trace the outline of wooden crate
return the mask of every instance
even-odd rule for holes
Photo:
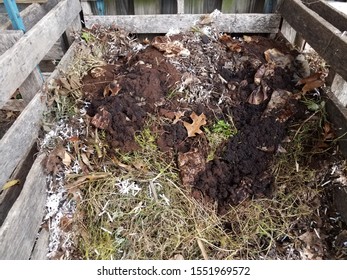
[[[340,21],[333,21],[337,15],[346,21],[346,17],[330,7],[323,17],[318,14],[317,4],[326,5],[321,1],[310,1],[288,0],[283,2],[279,9],[280,14],[223,14],[218,23],[218,27],[221,32],[240,33],[267,33],[274,34],[281,30],[282,19],[301,34],[304,39],[320,54],[343,79],[347,80],[346,58],[347,48],[347,38],[342,36],[345,26],[340,26]],[[66,29],[76,29],[76,23],[81,7],[78,0],[62,0],[40,21],[24,36],[13,31],[9,33],[17,42],[0,57],[0,62],[3,66],[0,70],[0,83],[4,86],[0,87],[0,107],[5,106],[9,101],[13,93],[29,78],[36,73],[35,67],[46,54]],[[46,197],[46,179],[41,166],[43,155],[38,155],[33,163],[25,180],[22,191],[14,203],[6,206],[8,212],[6,218],[0,228],[0,259],[44,259],[47,248],[48,233],[43,229],[38,240],[36,239],[44,213]],[[14,124],[0,141],[0,152],[1,156],[0,167],[0,187],[8,180],[15,179],[21,166],[25,165],[26,159],[31,156],[32,148],[38,136],[42,114],[46,108],[45,101],[45,92],[40,88],[34,95],[28,97],[30,101]],[[85,16],[85,25],[90,28],[93,24],[111,25],[115,24],[133,33],[167,33],[172,26],[184,30],[193,25],[202,15],[178,14],[174,15],[109,16]],[[340,102],[333,93],[327,92],[329,99],[327,106],[331,120],[340,128],[339,132],[342,136],[347,130],[347,110]],[[56,69],[48,79],[54,79],[58,77],[60,71],[65,69],[74,56],[78,44],[73,44],[65,55]],[[347,221],[347,210],[345,206],[347,199],[347,190],[341,190],[337,195],[342,215]],[[341,150],[347,157],[347,145],[342,141]],[[34,81],[41,88],[42,80]],[[341,138],[346,141],[347,136]]]

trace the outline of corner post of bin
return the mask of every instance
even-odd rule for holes
[[[184,14],[184,0],[177,0],[177,14]]]

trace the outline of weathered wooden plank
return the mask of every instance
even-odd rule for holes
[[[340,75],[336,74],[334,78],[331,86],[331,90],[332,90],[337,98],[345,108],[347,105],[347,83]]]
[[[42,86],[43,82],[43,78],[38,67],[36,67],[19,87],[19,91],[23,99],[25,104],[29,104],[29,103]]]
[[[56,5],[51,11],[30,30],[10,49],[0,57],[0,65],[3,65],[0,69],[0,107],[4,105],[19,85],[21,85],[28,76],[49,50],[59,38],[65,30],[72,22],[80,12],[81,8],[80,4],[78,0],[63,0]]]
[[[67,28],[65,32],[67,38],[67,42],[70,47],[75,39],[76,32],[77,34],[81,29],[82,28],[80,16],[78,15],[73,21]]]
[[[46,12],[42,6],[39,4],[35,3],[30,5],[22,11],[20,12],[20,16],[22,17],[24,25],[26,28],[26,30],[30,30],[40,19],[42,19]],[[12,27],[12,24],[10,20],[5,24],[0,27],[2,30],[9,29]]]
[[[35,144],[28,152],[22,159],[12,174],[10,179],[15,179],[20,180],[18,184],[6,190],[0,190],[0,228],[7,216],[11,208],[18,197],[23,187],[24,183],[29,171],[32,166],[37,153],[37,148]]]
[[[13,171],[21,160],[36,141],[41,121],[42,113],[45,108],[45,103],[42,93],[38,93],[23,111],[11,127],[0,141],[0,153],[1,157],[0,162],[0,187],[4,185],[11,175]]]
[[[49,241],[49,232],[47,229],[43,228],[42,228],[40,232],[37,240],[35,245],[31,256],[30,257],[31,260],[47,260],[48,249]]]
[[[19,88],[19,90],[25,103],[28,104],[33,97],[40,88],[42,86],[43,80],[43,79],[38,69],[34,69],[33,71],[26,79]],[[0,37],[0,43],[2,42],[1,41],[5,40],[0,48],[0,54],[5,52],[7,50],[4,48],[11,48],[15,43],[23,34],[20,30],[20,32],[16,31],[12,31],[14,32],[1,32]]]
[[[184,2],[186,1],[182,0],[176,0],[177,2],[177,13],[180,14],[184,14],[185,10],[184,12]]]
[[[325,1],[309,0],[304,0],[303,3],[312,10],[317,13],[323,18],[337,28],[342,32],[347,30],[347,16],[342,12],[336,9],[330,4],[326,3]],[[345,4],[347,8],[347,3],[342,3]]]
[[[26,104],[25,103],[23,99],[9,99],[6,104],[3,106],[2,110],[15,111],[22,111],[25,107]]]
[[[19,30],[1,30],[0,33],[0,56],[6,51],[14,45],[23,35],[23,31]]]
[[[198,14],[192,15],[194,14],[180,14],[178,15],[147,15],[125,16],[85,16],[86,27],[92,27],[94,24],[109,25],[115,24],[133,33],[167,33],[171,27],[177,29],[186,30],[198,22],[202,15]],[[216,25],[220,32],[239,33],[277,33],[281,19],[280,15],[274,14],[221,14],[216,22]]]
[[[33,245],[37,237],[37,234],[44,215],[46,200],[46,176],[43,170],[42,161],[46,155],[42,154],[38,156],[29,172],[22,190],[21,193],[8,214],[3,224],[0,229],[0,259],[20,259],[22,260],[29,259],[33,248]]]
[[[341,138],[339,138],[339,146],[340,150],[345,157],[347,157],[347,109],[340,102],[336,95],[343,94],[342,92],[333,92],[327,89],[325,92],[328,98],[326,104],[326,108],[329,120],[335,125],[337,136]],[[333,196],[335,205],[338,211],[341,215],[345,223],[347,223],[347,187],[342,187],[340,188],[334,188]]]
[[[296,30],[301,33],[303,37],[317,52],[321,56],[327,61],[329,65],[347,81],[347,36],[340,36],[342,35],[341,31],[304,5],[300,0],[288,0],[283,2],[279,8],[280,12],[286,21]]]

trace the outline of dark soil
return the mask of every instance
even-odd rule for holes
[[[91,103],[88,109],[92,124],[107,131],[107,139],[110,145],[110,152],[115,149],[125,152],[132,152],[139,148],[133,136],[143,129],[150,115],[166,120],[152,129],[158,136],[157,143],[160,150],[167,153],[168,157],[175,157],[180,170],[183,183],[192,188],[193,195],[208,201],[217,202],[221,213],[231,205],[235,205],[248,198],[271,196],[273,189],[273,177],[271,173],[271,166],[274,155],[286,134],[286,129],[296,110],[289,110],[295,102],[295,98],[288,104],[283,104],[270,113],[265,114],[272,92],[276,90],[294,91],[295,85],[293,81],[293,66],[287,67],[273,66],[273,74],[262,77],[261,86],[255,83],[254,76],[261,65],[268,65],[263,52],[275,47],[285,55],[296,56],[282,43],[255,35],[249,43],[227,37],[221,42],[204,38],[194,41],[190,49],[191,57],[176,60],[177,64],[173,64],[171,59],[150,45],[135,55],[119,58],[115,64],[100,67],[106,72],[101,76],[96,78],[91,74],[85,76],[83,90],[86,99]],[[172,123],[176,111],[185,111],[182,121],[191,122],[189,117],[192,112],[206,115],[207,126],[211,126],[218,119],[226,119],[231,115],[238,132],[219,148],[213,161],[206,162],[208,151],[208,141],[204,134],[188,137],[187,131],[182,122]],[[181,73],[177,68],[184,67],[188,68],[190,61],[210,61],[210,65],[205,65],[208,70],[200,79],[205,79],[212,92],[210,99],[203,102],[192,102],[182,101],[185,92],[174,91],[187,73]],[[268,97],[255,105],[248,102],[250,94],[261,87]],[[185,153],[192,163],[198,158],[199,166],[183,168],[184,164],[179,162]],[[105,87],[113,82],[118,88],[117,92],[104,92]],[[233,68],[225,67],[231,60],[234,64]],[[215,59],[216,47],[221,54]],[[216,104],[223,94],[224,102]],[[288,114],[283,121],[282,114]],[[241,51],[233,49],[240,46]],[[223,83],[218,76],[222,77]]]

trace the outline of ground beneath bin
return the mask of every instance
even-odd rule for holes
[[[125,152],[132,152],[139,148],[133,135],[142,130],[151,116],[169,121],[151,124],[151,130],[158,134],[157,143],[160,150],[175,158],[178,166],[183,184],[191,189],[194,196],[205,201],[216,202],[221,213],[228,209],[228,205],[235,205],[246,199],[254,197],[270,197],[273,189],[273,179],[270,168],[273,158],[286,134],[286,128],[296,112],[295,104],[297,97],[291,92],[295,87],[294,74],[296,70],[293,64],[297,53],[291,51],[283,44],[261,36],[248,37],[244,39],[232,38],[226,35],[214,40],[205,36],[194,36],[194,40],[189,42],[187,38],[177,35],[170,37],[155,37],[151,45],[131,56],[126,56],[112,64],[92,69],[83,80],[83,92],[85,97],[91,104],[87,111],[94,126],[106,130],[111,153],[116,149]],[[212,126],[217,120],[231,120],[237,133],[220,144],[212,160],[206,161],[209,150],[209,142],[204,133],[204,128]],[[197,121],[191,117],[191,113],[206,118],[206,123],[197,124],[202,133],[196,133],[191,138],[185,124],[194,125]],[[207,89],[209,93],[205,98],[193,101],[187,98],[187,92],[202,92]],[[177,54],[186,48],[176,43],[177,52],[169,48],[171,42],[182,42],[189,45],[189,57]],[[271,98],[273,91],[282,92],[284,97],[279,101]],[[215,50],[217,45],[219,53],[217,58]]]

